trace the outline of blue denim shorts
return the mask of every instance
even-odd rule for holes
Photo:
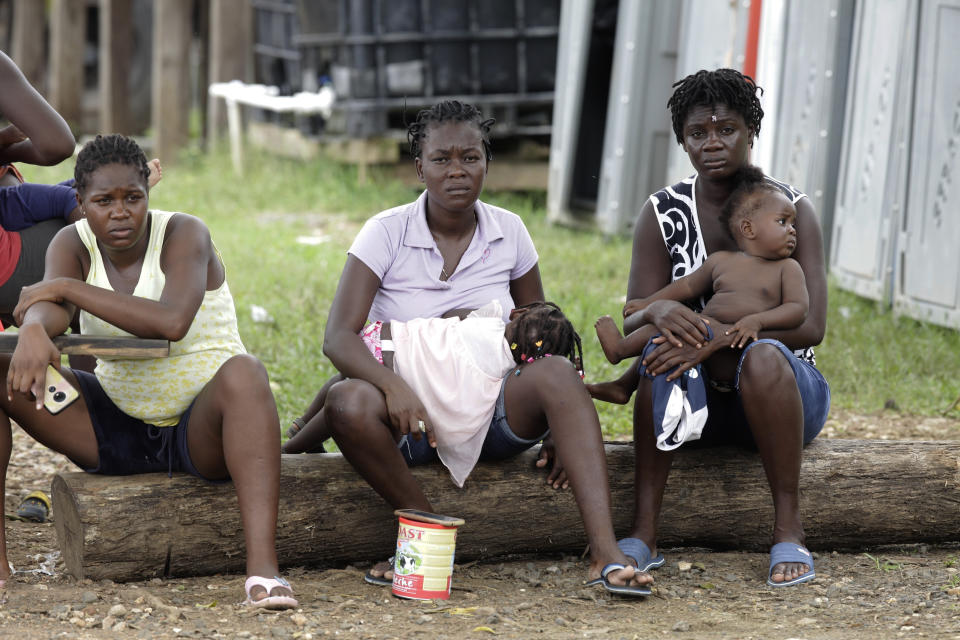
[[[829,412],[831,396],[829,386],[822,375],[813,364],[799,358],[781,342],[770,339],[761,339],[752,342],[744,349],[738,364],[734,390],[727,392],[719,390],[711,384],[707,385],[708,418],[700,440],[689,444],[701,443],[705,445],[730,444],[739,444],[751,447],[755,445],[740,399],[739,380],[744,358],[749,350],[758,344],[765,343],[777,347],[787,360],[794,374],[802,402],[804,418],[803,433],[803,443],[808,444],[821,432]]]
[[[548,435],[549,429],[537,438],[529,440],[521,438],[514,434],[507,423],[504,398],[507,379],[514,373],[512,369],[503,379],[492,419],[480,453],[479,461],[495,461],[510,458],[532,447]],[[417,440],[405,434],[399,441],[397,445],[409,466],[416,466],[439,460],[437,450],[429,445],[426,436]]]
[[[94,374],[78,370],[72,370],[76,376],[88,410],[98,443],[99,463],[96,468],[87,468],[77,464],[86,472],[107,475],[128,475],[155,472],[184,472],[211,482],[226,481],[206,479],[194,466],[189,455],[187,439],[187,428],[193,404],[183,413],[177,425],[166,427],[158,427],[127,415],[117,407],[105,392]]]

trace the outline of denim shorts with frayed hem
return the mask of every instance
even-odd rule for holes
[[[826,421],[830,407],[831,395],[828,383],[814,365],[796,357],[792,351],[781,342],[770,339],[762,339],[752,342],[744,349],[737,367],[737,373],[733,389],[728,392],[719,390],[711,384],[707,384],[707,403],[709,415],[700,440],[689,443],[695,446],[729,444],[736,444],[756,448],[740,399],[739,378],[746,354],[758,344],[770,344],[777,348],[785,357],[793,372],[801,398],[803,409],[803,444],[808,444],[820,433]]]

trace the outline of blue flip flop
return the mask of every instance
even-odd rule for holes
[[[643,572],[658,568],[664,565],[665,559],[663,555],[659,554],[655,557],[651,557],[651,552],[648,546],[641,539],[635,538],[625,538],[617,542],[618,546],[625,555],[634,560],[637,564],[637,570]]]
[[[770,552],[770,563],[767,584],[774,587],[782,587],[795,585],[812,580],[815,576],[814,566],[812,554],[803,546],[796,543],[784,542],[773,545]],[[774,566],[783,563],[801,563],[811,567],[807,572],[790,581],[778,582],[773,582],[771,578]]]
[[[607,576],[612,572],[628,568],[627,566],[619,563],[609,563],[601,570],[601,577],[596,579],[585,582],[585,586],[591,586],[600,585],[609,592],[620,595],[638,597],[651,595],[652,592],[649,587],[643,586],[615,585],[608,581]]]

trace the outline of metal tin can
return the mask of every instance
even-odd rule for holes
[[[399,516],[399,526],[394,564],[393,595],[411,599],[448,599],[450,594],[457,530],[465,522],[461,519],[413,510],[398,510],[394,513]]]

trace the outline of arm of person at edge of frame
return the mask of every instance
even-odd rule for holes
[[[422,403],[413,390],[393,371],[378,363],[363,343],[359,335],[366,321],[381,281],[369,267],[354,255],[348,254],[330,310],[324,335],[323,352],[344,376],[363,380],[373,385],[383,393],[388,416],[392,424],[403,435],[409,434],[417,441],[425,434],[432,448],[437,446],[431,421]],[[423,434],[418,426],[421,420],[424,424]]]
[[[165,284],[158,300],[152,300],[87,284],[79,278],[60,277],[50,279],[23,289],[19,303],[14,312],[15,317],[21,316],[29,306],[41,300],[57,302],[63,300],[135,336],[179,341],[187,334],[208,288],[212,290],[222,285],[225,276],[223,266],[214,250],[209,231],[203,222],[194,216],[180,213],[172,217],[168,224],[160,259],[161,267],[165,275]]]
[[[789,329],[799,327],[805,319],[808,311],[808,298],[801,266],[794,260],[786,257],[781,264],[781,304],[765,311],[749,314],[740,318],[726,333],[733,336],[732,347],[742,349],[751,341],[758,339],[758,333],[764,329]]]
[[[12,394],[32,392],[36,399],[36,410],[42,409],[43,391],[47,364],[60,369],[60,353],[50,338],[66,331],[75,312],[74,306],[68,302],[41,301],[29,306],[19,324],[18,341],[9,365],[6,381],[6,391],[8,399],[12,399]],[[77,281],[82,279],[82,266],[79,251],[84,249],[74,227],[66,227],[57,234],[51,242],[45,257],[45,278],[68,278]]]
[[[541,302],[546,300],[538,264],[536,264],[523,275],[510,282],[510,292],[516,308],[535,302]],[[536,464],[537,468],[551,467],[544,482],[556,489],[565,489],[569,487],[569,482],[561,461],[557,457],[552,437],[548,435],[542,441]]]
[[[17,161],[37,165],[54,165],[71,156],[75,146],[75,140],[69,127],[65,121],[30,84],[16,65],[5,53],[0,53],[0,113],[23,133],[24,139],[0,148],[0,163],[4,164]]]
[[[806,283],[809,305],[806,318],[798,328],[786,330],[763,330],[758,335],[759,339],[768,338],[778,340],[792,350],[815,346],[821,342],[825,333],[827,298],[827,284],[821,231],[813,208],[806,197],[796,202],[797,214],[797,247],[793,256],[802,269]],[[671,379],[703,361],[719,348],[732,346],[731,336],[726,333],[730,327],[714,320],[711,321],[716,338],[708,343],[708,348],[697,352],[686,347],[679,349],[668,345],[659,347],[651,356],[652,360],[648,366],[653,372],[658,373],[677,367],[677,371],[670,375]]]

